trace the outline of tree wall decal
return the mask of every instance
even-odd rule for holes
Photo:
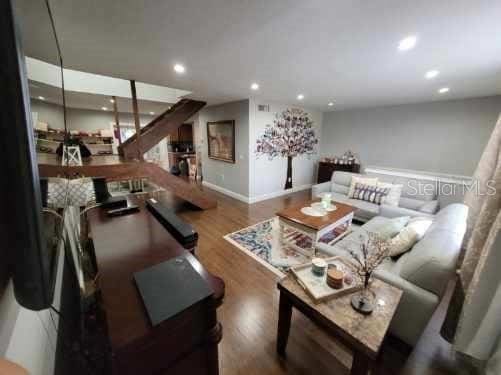
[[[257,140],[256,155],[267,155],[271,161],[276,157],[287,157],[287,175],[285,185],[285,189],[292,189],[292,159],[298,155],[311,154],[315,153],[315,145],[319,143],[315,135],[315,131],[313,127],[313,122],[304,110],[291,108],[277,114],[272,126],[267,124],[265,131]]]

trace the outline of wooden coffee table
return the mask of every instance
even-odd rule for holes
[[[312,300],[294,278],[291,274],[278,282],[278,288],[280,292],[279,315],[277,337],[277,352],[284,357],[290,329],[292,309],[293,306],[330,334],[354,351],[351,375],[364,375],[368,374],[372,361],[376,361],[391,321],[396,310],[402,295],[401,290],[376,278],[370,289],[376,293],[376,307],[371,315],[362,315],[353,310],[350,303],[351,294],[316,304]]]
[[[325,236],[334,237],[326,243],[331,244],[340,239],[349,232],[354,213],[356,209],[349,205],[333,201],[332,204],[336,206],[336,210],[328,212],[326,215],[320,217],[304,214],[301,209],[319,201],[313,200],[302,204],[289,207],[275,214],[278,216],[282,243],[283,243],[308,256],[314,256],[317,242]],[[309,241],[303,241],[304,237],[308,237]],[[306,246],[302,246],[301,242],[306,243]],[[296,232],[300,235],[295,235],[291,232]]]

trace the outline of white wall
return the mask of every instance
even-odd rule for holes
[[[321,148],[322,156],[342,155],[348,149],[360,155],[363,166],[372,165],[471,176],[477,164],[487,141],[501,111],[501,96],[425,103],[330,112],[324,114]]]
[[[208,183],[210,187],[218,187],[227,192],[234,193],[236,198],[243,199],[249,196],[249,100],[243,100],[204,108],[199,112],[198,123],[195,127],[195,142],[202,147],[202,170],[204,183]],[[218,121],[222,120],[235,120],[235,146],[236,160],[234,164],[208,158],[207,132],[206,127],[207,122]]]
[[[251,202],[268,198],[286,193],[284,190],[287,168],[287,159],[279,157],[271,160],[266,156],[257,156],[255,152],[256,148],[256,141],[263,133],[267,124],[272,124],[276,114],[281,112],[289,108],[301,108],[296,105],[288,105],[261,100],[257,98],[250,99],[250,132],[249,137],[250,141],[249,145],[250,171],[250,198]],[[317,163],[320,151],[320,143],[317,147],[317,153],[309,156],[298,156],[293,159],[293,190],[308,188],[316,181],[316,175]],[[319,111],[302,108],[307,112],[313,121],[316,134],[319,141],[321,137],[323,114]],[[265,104],[270,106],[270,112],[261,112],[257,110],[257,104]]]
[[[0,357],[4,357],[26,368],[30,375],[53,375],[55,366],[55,359],[57,339],[57,331],[59,319],[57,315],[49,310],[34,311],[28,310],[19,305],[15,299],[11,279],[0,298]],[[61,246],[59,256],[53,305],[56,309],[60,309],[60,301],[64,263],[64,253]]]

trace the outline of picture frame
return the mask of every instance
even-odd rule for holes
[[[235,163],[236,159],[235,156],[235,120],[224,120],[222,121],[207,122],[207,134],[208,156],[211,159],[217,160],[230,163]]]

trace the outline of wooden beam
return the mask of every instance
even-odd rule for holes
[[[141,144],[141,132],[139,115],[137,99],[135,80],[130,80],[132,98],[132,102],[134,119],[136,134],[136,140],[137,158],[140,162],[144,160],[143,155]]]
[[[121,135],[121,131],[120,126],[118,109],[116,96],[112,96],[114,113],[115,121],[118,133],[118,140],[120,146],[122,144]]]
[[[127,180],[132,179],[147,178],[159,186],[179,197],[202,209],[208,209],[217,207],[217,201],[207,193],[199,189],[197,186],[171,174],[156,164],[145,162],[124,162],[126,163],[95,165],[73,166],[63,166],[56,164],[39,164],[39,173],[41,177],[60,177],[73,178],[77,176],[94,177],[104,177],[108,180]]]

